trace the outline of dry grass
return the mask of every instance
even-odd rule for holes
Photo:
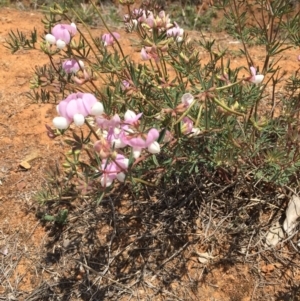
[[[49,277],[40,282],[31,293],[24,294],[24,300],[205,300],[217,294],[220,298],[214,300],[242,300],[250,295],[252,300],[274,296],[274,288],[278,296],[276,300],[284,300],[285,296],[297,296],[297,290],[290,291],[282,286],[283,282],[297,288],[298,282],[298,250],[296,237],[288,237],[278,247],[270,248],[265,244],[265,236],[272,222],[283,217],[283,212],[288,196],[274,187],[260,183],[256,185],[249,180],[237,179],[225,184],[221,174],[207,174],[203,171],[199,175],[183,180],[177,179],[158,190],[148,190],[138,197],[129,192],[128,187],[118,188],[118,193],[113,193],[102,201],[98,207],[93,200],[77,199],[72,202],[61,201],[51,202],[39,209],[53,214],[66,207],[69,211],[68,223],[64,225],[49,223],[45,224],[48,235],[47,241],[39,255],[37,270],[42,266]],[[22,279],[10,280],[17,264],[8,255],[2,268],[5,273],[5,295],[16,292]],[[209,253],[208,262],[201,261],[200,256],[205,252]],[[21,259],[24,254],[15,246],[15,252]],[[224,273],[224,284],[219,273]],[[7,242],[16,241],[12,236]]]

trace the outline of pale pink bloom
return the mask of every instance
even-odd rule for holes
[[[64,127],[67,125],[69,126],[72,121],[77,125],[81,125],[85,122],[85,117],[89,115],[95,115],[103,112],[103,105],[97,101],[93,94],[87,93],[83,93],[79,92],[75,93],[69,95],[66,99],[62,100],[57,107],[57,111],[61,118],[56,117],[53,121],[55,127],[59,128],[60,127]]]
[[[130,110],[127,110],[125,113],[124,118],[125,124],[130,125],[136,125],[138,121],[141,117],[143,113],[136,114],[136,113]]]
[[[184,32],[185,31],[181,28],[179,26],[176,22],[173,23],[176,25],[171,28],[167,30],[167,37],[172,37],[176,38],[177,43],[178,42],[181,42],[183,38]]]
[[[131,19],[129,14],[125,14],[123,17],[123,19],[124,23],[128,23]]]
[[[155,47],[146,47],[142,48],[141,52],[141,56],[142,60],[147,60],[154,59],[156,62],[159,61],[159,57],[158,55]]]
[[[103,187],[109,187],[113,182],[113,180],[117,178],[120,182],[125,180],[125,174],[129,165],[129,159],[128,159],[124,156],[120,154],[117,154],[115,158],[110,162],[108,163],[107,159],[102,160],[102,175],[100,179],[100,182]]]
[[[173,135],[172,134],[168,129],[165,133],[163,140],[164,143],[170,142],[173,138]]]
[[[109,142],[103,136],[102,138],[94,143],[94,147],[95,151],[100,155],[98,156],[102,159],[104,159],[108,158],[111,153],[111,146]]]
[[[141,56],[142,60],[147,61],[145,60],[150,60],[151,58],[151,57],[147,52],[144,47],[143,49],[142,47],[141,52]]]
[[[71,25],[65,24],[58,24],[53,27],[51,31],[51,34],[47,34],[45,37],[46,41],[47,41],[51,44],[56,44],[56,46],[60,49],[64,48],[66,45],[70,43],[72,37],[77,33],[77,29],[75,24],[71,22]]]
[[[147,16],[149,17],[145,19],[144,24],[145,24],[150,28],[151,28],[155,27],[156,23],[154,18],[152,13],[151,15]]]
[[[158,17],[156,19],[156,24],[157,22],[156,26],[159,28],[167,29],[173,26],[172,25],[169,15],[166,15],[165,11],[161,11],[160,13],[159,11]]]
[[[123,80],[121,84],[121,87],[122,91],[125,91],[129,89],[130,88],[130,84],[127,80]]]
[[[79,78],[76,76],[73,77],[74,82],[80,85],[88,81],[89,79],[90,81],[91,75],[85,70],[87,69],[83,69],[83,78]]]
[[[132,14],[132,18],[137,19],[143,16],[145,11],[146,10],[144,10],[140,8],[138,9],[133,9]]]
[[[154,16],[152,12],[150,11],[142,10],[133,10],[136,11],[136,14],[135,14],[138,18],[138,22],[142,23],[146,23],[148,26],[152,28],[154,24]],[[137,16],[141,15],[140,16],[140,17]]]
[[[123,130],[119,128],[115,127],[112,127],[108,130],[107,135],[107,139],[110,143],[113,148],[118,149],[125,147],[126,145],[121,139],[121,135],[123,134]]]
[[[82,68],[84,68],[84,63],[80,60],[78,61],[74,59],[68,59],[62,63],[62,67],[67,74],[76,73]]]
[[[258,84],[262,82],[264,78],[264,75],[258,75],[257,76],[255,67],[251,66],[250,69],[252,76],[248,78],[248,82],[249,81],[255,84]]]
[[[192,103],[194,101],[194,97],[193,95],[189,93],[185,93],[182,97],[181,100],[185,107],[189,107]]]
[[[186,117],[185,116],[182,120],[181,127],[181,132],[184,134],[188,134],[192,132],[193,128],[193,122],[190,118]]]
[[[121,122],[120,118],[118,114],[116,114],[111,118],[109,119],[103,116],[101,116],[96,119],[96,121],[99,127],[104,130],[109,130],[111,128],[115,128],[120,126]]]
[[[102,41],[104,42],[104,46],[110,46],[114,44],[115,40],[116,39],[120,39],[120,35],[118,33],[114,32],[112,34],[108,33],[104,34],[102,37]]]
[[[300,61],[300,55],[298,55],[297,58],[298,61]]]
[[[121,139],[125,144],[133,147],[142,148],[146,148],[152,144],[153,142],[157,140],[159,136],[159,131],[154,128],[153,128],[149,130],[147,134],[145,133],[138,133],[122,132]]]

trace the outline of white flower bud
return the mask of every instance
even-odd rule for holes
[[[148,147],[148,151],[153,154],[156,154],[160,152],[160,146],[158,142],[156,141],[152,142]]]
[[[126,121],[132,119],[133,119],[137,116],[136,115],[133,111],[129,110],[127,110],[124,116],[124,120]]]
[[[59,39],[59,40],[56,41],[56,44],[57,48],[62,49],[66,46],[66,43],[63,41]]]
[[[141,153],[141,151],[142,149],[138,147],[134,147],[136,148],[133,148],[133,157],[136,159],[140,157]]]
[[[262,82],[264,78],[264,75],[255,75],[253,79],[250,81],[253,83],[258,84]]]
[[[68,128],[69,124],[66,118],[64,117],[58,116],[60,117],[56,117],[53,119],[53,123],[54,127],[61,130],[66,129]]]
[[[84,62],[80,60],[78,62],[81,68],[84,68]]]
[[[119,173],[118,173],[116,177],[117,177],[117,178],[120,182],[124,182],[125,181],[125,177],[126,177],[125,173],[121,172]]]
[[[93,106],[91,110],[91,114],[97,116],[99,116],[103,114],[104,110],[103,104],[100,102],[96,102]]]
[[[81,126],[83,125],[85,121],[85,117],[81,114],[75,114],[73,117],[74,122],[76,126]]]
[[[176,39],[177,42],[180,43],[183,41],[183,37],[181,36],[177,36]]]
[[[118,149],[123,148],[127,145],[126,144],[122,142],[120,138],[116,139],[113,139],[111,143],[112,147],[113,145],[115,149]]]
[[[56,38],[51,34],[46,34],[45,39],[49,44],[55,44],[56,42]]]

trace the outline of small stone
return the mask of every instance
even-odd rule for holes
[[[267,234],[266,238],[266,242],[268,246],[275,246],[284,238],[284,234],[282,229],[279,223],[279,221],[276,222],[276,223],[271,226]]]
[[[286,219],[284,220],[283,227],[284,231],[288,234],[286,235],[292,235],[298,223],[297,221],[300,216],[300,199],[297,195],[293,195],[289,202],[288,206],[286,210]]]
[[[26,161],[22,161],[19,165],[20,167],[26,170],[27,170],[31,169],[31,165]]]

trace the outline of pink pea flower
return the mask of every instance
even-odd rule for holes
[[[124,130],[120,128],[114,127],[116,128],[110,128],[108,132],[107,133],[107,141],[109,141],[111,146],[115,149],[118,149],[123,148],[127,145],[121,140],[121,137],[123,133]]]
[[[249,81],[255,84],[258,84],[262,82],[264,78],[264,75],[259,74],[259,75],[256,74],[256,70],[255,67],[251,66],[250,69],[252,76],[246,79]]]
[[[102,138],[94,143],[94,150],[98,153],[100,158],[102,159],[106,159],[110,156],[111,152],[111,146],[109,142],[103,136]]]
[[[121,120],[118,114],[115,114],[112,118],[108,119],[108,117],[102,116],[104,115],[97,117],[96,121],[99,128],[100,128],[104,130],[108,130],[111,128],[117,128],[120,126],[121,122]]]
[[[138,122],[141,117],[143,113],[136,114],[136,113],[130,110],[127,110],[125,113],[124,118],[125,124],[133,125],[135,126],[139,124],[139,122]]]
[[[48,43],[52,44],[56,44],[56,45],[59,49],[63,49],[66,45],[70,43],[72,37],[77,33],[77,29],[75,24],[71,23],[70,25],[66,24],[58,24],[53,27],[51,31],[51,34],[47,34],[44,39],[49,42]]]
[[[164,136],[163,141],[164,143],[168,143],[168,142],[172,141],[173,137],[172,133],[168,130],[167,130]]]
[[[81,85],[88,81],[92,78],[92,76],[90,72],[86,72],[88,71],[85,69],[83,69],[83,77],[80,78],[76,76],[73,77],[74,82],[80,85]]]
[[[80,60],[78,61],[74,59],[68,59],[62,63],[62,67],[67,74],[76,73],[82,68],[84,68],[84,63]]]
[[[161,11],[160,13],[159,11],[158,17],[156,19],[157,27],[160,28],[167,29],[171,27],[172,27],[172,25],[171,21],[168,14],[167,16],[165,12],[166,11]]]
[[[150,153],[155,154],[160,152],[160,147],[157,141],[155,141],[159,138],[159,133],[155,128],[151,128],[148,133],[135,133],[130,129],[121,133],[120,138],[123,143],[132,147],[133,149],[133,154],[134,158],[138,158],[140,156],[142,149],[147,148]]]
[[[137,19],[143,16],[143,15],[145,11],[143,9],[139,8],[140,9],[133,9],[132,13],[132,17],[133,19]]]
[[[147,18],[144,19],[144,24],[145,24],[150,28],[152,28],[156,26],[156,21],[152,13],[150,13]]]
[[[128,168],[129,164],[129,159],[128,159],[124,156],[120,154],[117,154],[115,158],[109,164],[106,158],[102,162],[102,173],[103,173],[100,179],[100,184],[101,182],[102,187],[107,187],[111,186],[114,180],[114,179],[118,179],[120,182],[124,182],[126,174],[125,174]]]
[[[142,48],[141,52],[141,56],[142,60],[147,61],[145,60],[150,60],[151,58],[151,57],[147,52],[145,48]]]
[[[104,110],[102,103],[98,102],[96,98],[92,94],[88,93],[84,93],[78,92],[79,93],[74,93],[70,95],[65,99],[61,101],[57,107],[57,111],[60,116],[53,119],[53,123],[56,128],[61,129],[65,129],[69,126],[72,121],[78,126],[83,125],[85,121],[85,117],[89,115],[93,115],[97,116],[102,114]]]
[[[134,17],[135,15],[138,19],[138,22],[146,24],[148,27],[153,28],[154,24],[154,16],[152,12],[150,11],[143,10],[139,10],[135,9],[134,12]]]
[[[181,42],[183,39],[184,29],[180,28],[179,25],[175,22],[174,21],[175,26],[167,30],[167,37],[172,37],[176,38],[177,43],[178,42]]]
[[[154,59],[156,62],[159,61],[159,57],[158,55],[155,47],[145,47],[143,48],[142,48],[141,52],[141,56],[142,60],[146,61],[147,60]]]
[[[104,46],[110,46],[114,44],[116,38],[117,40],[120,39],[120,35],[118,33],[114,32],[112,34],[108,33],[104,34],[102,37],[102,41],[104,42]],[[115,39],[113,38],[115,37]]]
[[[184,93],[181,99],[182,104],[186,107],[184,108],[188,108],[191,105],[194,100],[194,96],[193,95],[189,93],[185,93],[185,95]]]
[[[116,149],[122,148],[126,146],[126,144],[125,144],[121,141],[120,136],[123,130],[121,128],[121,122],[120,118],[118,114],[116,114],[111,118],[109,119],[108,117],[104,116],[97,117],[96,122],[100,129],[102,129],[104,135],[107,141],[110,145],[110,146],[115,148]]]
[[[193,122],[190,118],[186,117],[185,116],[182,120],[181,127],[181,132],[186,135],[187,134],[191,133],[193,129]]]
[[[123,80],[121,84],[121,87],[122,91],[126,91],[129,90],[131,85],[130,84],[127,80]]]

